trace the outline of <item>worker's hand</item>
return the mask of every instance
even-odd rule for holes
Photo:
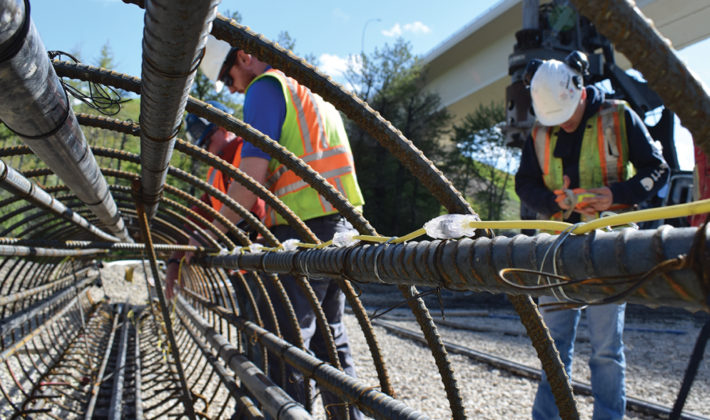
[[[178,283],[179,267],[179,263],[171,262],[173,263],[168,263],[166,272],[165,291],[164,289],[165,298],[169,301],[173,299],[178,292],[177,288],[179,287]]]
[[[168,262],[166,269],[165,287],[164,292],[165,298],[169,301],[174,298],[182,287],[182,282],[179,276],[181,276],[189,263],[193,255],[192,251],[183,253],[174,253]]]
[[[563,177],[563,189],[558,189],[553,191],[556,196],[555,200],[559,207],[563,210],[568,210],[574,207],[575,203],[570,199],[568,191],[569,191],[570,180],[569,176],[565,175]]]
[[[583,198],[580,203],[586,203],[585,207],[579,207],[575,210],[583,214],[593,216],[598,212],[604,211],[609,209],[613,202],[613,195],[609,187],[605,187],[599,188],[587,189],[586,192],[595,195]]]

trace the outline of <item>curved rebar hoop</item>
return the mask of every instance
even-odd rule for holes
[[[385,249],[367,245],[339,251],[342,258],[324,270],[318,261],[334,252],[322,249],[281,254],[274,252],[224,256],[252,243],[244,232],[192,195],[166,184],[160,197],[150,197],[157,208],[149,230],[156,243],[148,249],[142,244],[95,242],[85,230],[51,212],[26,203],[22,194],[8,196],[0,190],[0,245],[5,253],[0,259],[0,332],[4,341],[0,357],[0,398],[8,402],[0,407],[0,417],[47,415],[66,418],[67,412],[56,412],[49,386],[62,386],[68,368],[83,377],[70,394],[62,393],[66,409],[91,415],[101,410],[99,404],[110,399],[112,408],[123,407],[122,415],[153,418],[190,414],[192,407],[201,416],[220,419],[233,413],[237,417],[260,418],[275,406],[252,399],[264,389],[253,389],[224,369],[240,359],[258,372],[268,373],[271,354],[323,382],[337,384],[339,397],[373,415],[396,414],[404,418],[420,418],[368,387],[350,386],[346,377],[331,367],[339,365],[332,337],[308,280],[322,275],[336,278],[357,318],[372,356],[383,393],[394,395],[371,323],[350,281],[369,282],[375,275],[381,283],[397,284],[423,332],[443,382],[453,419],[465,418],[458,385],[440,335],[415,285],[511,293],[514,283],[491,285],[501,267],[521,267],[519,250],[531,245],[527,239],[494,237],[489,230],[479,230],[472,240],[410,244],[436,262],[430,278],[406,278],[407,268],[393,258],[403,256],[401,245]],[[213,34],[273,65],[335,105],[405,165],[450,213],[476,213],[441,172],[400,132],[367,105],[301,59],[237,23],[218,15],[212,26]],[[707,94],[629,1],[572,1],[627,55],[672,110],[676,111],[707,154],[710,147],[710,107]],[[150,292],[157,293],[161,304],[152,299],[143,310],[94,302],[86,291],[101,278],[94,275],[95,258],[144,258],[150,251],[154,277],[156,253],[163,258],[178,249],[198,252],[194,264],[187,267],[183,291],[168,314],[160,291],[147,286]],[[142,136],[139,124],[79,113],[76,119],[86,129],[100,128],[123,134],[120,148],[112,149],[99,139],[91,150],[96,159],[111,162],[100,170],[113,184],[108,187],[132,241],[143,226],[130,186],[149,158],[123,151],[128,136]],[[260,132],[198,100],[188,97],[184,109],[238,134],[284,164],[326,198],[361,234],[377,235],[367,220],[334,188],[300,159]],[[547,374],[563,418],[578,418],[568,381],[538,309],[529,296],[509,295]],[[668,295],[676,306],[707,309],[707,301],[699,298],[697,275],[707,271],[699,246],[688,251],[687,265],[669,263],[668,270],[650,270],[643,280],[655,276],[665,281],[661,294],[639,281],[625,294],[652,302]],[[106,226],[25,146],[0,147],[0,154],[68,210],[100,228]],[[231,165],[188,142],[171,141],[180,155],[216,168],[254,192],[284,217],[304,242],[319,242],[304,222],[270,192]],[[305,293],[316,314],[318,327],[326,339],[331,364],[314,360],[305,352],[291,302],[276,273],[291,273]],[[52,61],[58,76],[85,80],[141,94],[141,79],[89,66]],[[275,248],[279,243],[269,230],[246,209],[193,174],[167,165],[167,176],[218,199],[241,216]],[[656,260],[671,261],[680,239],[663,227],[650,236]],[[463,273],[460,267],[438,267],[454,254],[467,251],[481,259]],[[593,234],[583,239],[585,270],[595,272],[598,262],[591,257],[596,239]],[[158,70],[149,53],[144,62],[160,77],[187,77]],[[638,264],[623,260],[618,275],[634,275]],[[231,235],[223,234],[192,208],[224,224]],[[201,247],[177,246],[188,239],[186,228],[202,241]],[[638,236],[624,233],[613,239],[619,249]],[[276,309],[286,310],[288,325],[278,325]],[[571,282],[571,293],[578,294],[585,281]],[[125,396],[124,379],[133,381],[132,394]],[[118,367],[113,365],[113,343],[118,343]],[[697,233],[697,242],[707,247],[707,234]],[[73,367],[70,353],[86,355]],[[139,379],[141,364],[151,371],[147,378]],[[560,271],[582,273],[581,268],[560,266]],[[525,270],[510,269],[508,276],[525,276]],[[597,296],[612,293],[615,285],[605,284],[610,290],[596,291]],[[179,349],[182,354],[177,360],[164,357]],[[282,340],[285,331],[296,332],[289,342]],[[143,136],[156,121],[145,121]],[[288,379],[284,375],[277,384],[285,389]],[[297,264],[289,271],[279,270],[293,261]],[[559,264],[570,264],[561,252]],[[181,119],[181,111],[165,115]],[[184,366],[184,373],[176,374],[175,366]],[[150,119],[156,108],[141,117]],[[123,0],[142,6],[141,0]],[[113,388],[97,385],[113,382]],[[173,385],[182,381],[182,391]],[[278,290],[270,295],[266,287]]]
[[[186,109],[241,135],[249,141],[259,144],[265,143],[269,145],[271,154],[275,154],[321,193],[355,225],[371,233],[376,233],[355,209],[326,181],[299,159],[276,143],[225,113],[222,113],[202,102],[189,97]],[[223,171],[234,179],[246,185],[284,217],[290,225],[300,232],[305,242],[317,242],[312,234],[296,216],[268,191],[235,168],[205,151],[188,143],[177,140],[176,149],[198,158]],[[138,91],[140,83],[138,79],[87,66],[54,61],[58,73],[68,77],[93,80],[92,76],[96,76],[101,82],[128,90]],[[367,316],[361,304],[356,304],[351,306],[355,312],[372,353],[382,388],[386,392],[394,394],[371,326],[367,320]],[[137,135],[139,128],[134,124],[116,121],[110,118],[100,117],[80,116],[81,123],[104,128],[117,129],[129,134]],[[350,302],[359,301],[351,287],[341,282],[341,286]]]
[[[288,51],[258,35],[234,21],[219,16],[214,21],[213,34],[217,37],[240,47],[302,83],[334,105],[377,140],[405,165],[450,213],[476,214],[470,206],[442,173],[398,130],[360,99],[347,92],[328,77],[321,74],[314,68]],[[454,418],[464,418],[465,416],[457,384],[442,340],[422,299],[412,300],[417,294],[415,287],[399,286],[400,290],[415,316],[426,338],[435,359],[449,399]],[[553,358],[541,361],[549,376],[568,383],[566,395],[559,395],[558,398],[574,402],[570,386],[559,357],[555,357],[554,345],[548,334],[540,334],[541,328],[532,328],[527,331],[540,356]],[[518,296],[509,296],[521,317],[529,317],[523,324],[545,327],[539,312],[533,310],[533,300]],[[577,417],[576,407],[572,404],[573,411],[569,413],[569,418]],[[484,230],[485,234],[491,236],[491,231]],[[375,233],[360,230],[361,233],[371,234]],[[554,390],[557,395],[559,388]]]

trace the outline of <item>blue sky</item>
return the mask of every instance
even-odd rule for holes
[[[349,57],[363,51],[370,52],[401,37],[410,42],[414,53],[423,56],[480,15],[497,4],[499,0],[449,0],[442,2],[415,0],[398,0],[380,1],[362,0],[354,2],[311,0],[305,2],[274,0],[267,3],[224,0],[219,4],[219,12],[239,11],[242,16],[242,23],[270,39],[276,39],[280,31],[287,31],[296,42],[295,53],[302,56],[310,53],[318,58],[320,69],[338,79],[338,74],[344,70]],[[78,53],[84,62],[96,65],[102,46],[108,44],[114,56],[116,71],[140,77],[143,22],[143,11],[137,6],[124,3],[120,0],[31,0],[31,15],[47,49]],[[710,87],[710,39],[682,50],[679,54],[706,85]],[[683,156],[691,155],[689,139],[686,134]],[[683,166],[693,166],[691,160]]]

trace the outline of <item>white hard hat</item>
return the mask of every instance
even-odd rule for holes
[[[530,89],[533,107],[536,117],[541,124],[547,126],[554,126],[562,124],[571,118],[578,106],[584,89],[582,76],[566,64],[560,61],[552,59],[544,61],[535,72],[530,84]]]
[[[222,40],[217,39],[213,35],[209,34],[205,48],[205,52],[200,64],[200,68],[207,78],[215,82],[215,89],[218,93],[223,89],[223,84],[219,79],[218,81],[220,71],[231,48],[230,44]]]

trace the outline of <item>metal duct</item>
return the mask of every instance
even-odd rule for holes
[[[565,286],[564,291],[570,298],[588,301],[615,295],[629,289],[629,293],[620,299],[649,306],[672,306],[694,311],[709,311],[708,302],[707,265],[710,260],[710,232],[693,228],[673,228],[667,225],[654,230],[625,230],[610,232],[597,231],[584,235],[571,235],[561,242],[557,236],[542,234],[532,237],[525,236],[466,239],[451,241],[426,241],[397,244],[366,245],[344,248],[329,248],[289,252],[251,253],[239,255],[204,257],[206,264],[234,269],[261,270],[278,273],[306,274],[312,277],[342,277],[360,283],[400,284],[513,294],[550,295],[551,289],[526,289],[501,281],[499,271],[508,268],[523,270],[541,270],[553,274],[553,259],[558,274],[573,280],[597,278],[595,283]],[[538,275],[518,272],[506,276],[512,281],[529,286],[537,286]],[[656,270],[637,288],[633,282],[620,283],[621,279],[642,280],[641,276]],[[681,255],[685,260],[672,264]]]
[[[70,105],[68,97],[49,60],[44,46],[29,16],[29,3],[16,0],[0,0],[0,119],[32,149],[99,219],[114,235],[126,242],[132,241],[97,163],[84,138]]]
[[[0,186],[16,195],[23,197],[28,201],[37,205],[87,230],[87,231],[101,239],[118,243],[119,239],[102,231],[92,224],[79,214],[73,211],[35,184],[31,182],[21,174],[0,160]]]
[[[190,88],[203,53],[207,37],[212,28],[212,22],[216,15],[218,0],[196,2],[189,0],[152,0],[145,3],[145,23],[143,39],[141,101],[140,113],[142,198],[146,206],[146,212],[149,218],[155,215],[166,177],[175,139],[181,124]]]

